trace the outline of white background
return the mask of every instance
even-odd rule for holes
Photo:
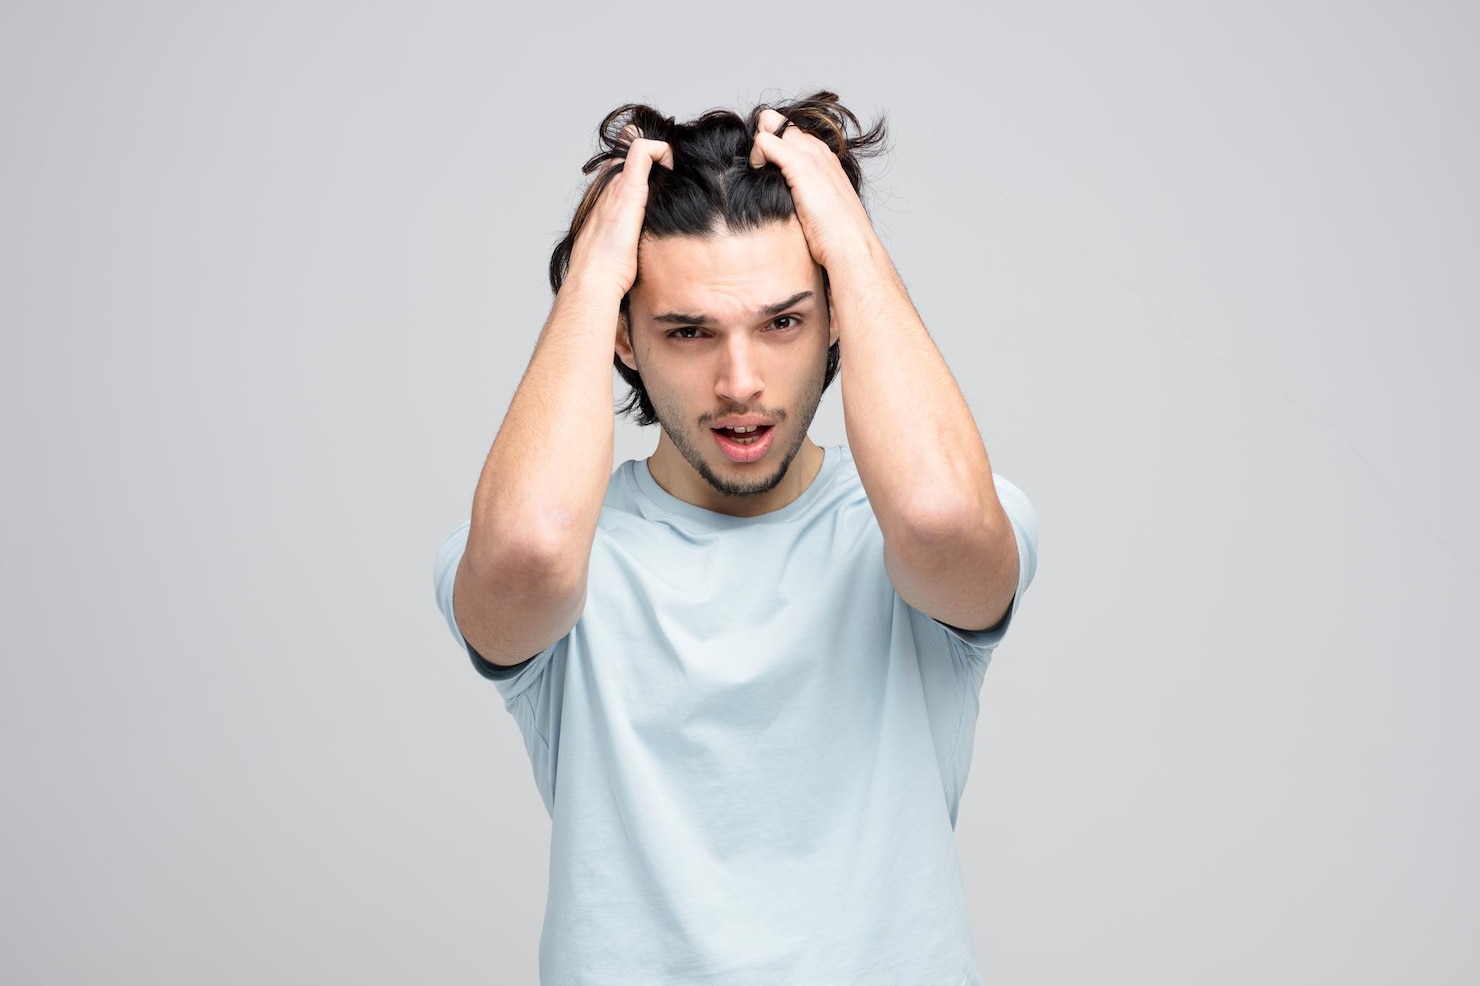
[[[7,983],[534,983],[549,829],[513,719],[455,646],[431,600],[431,556],[467,511],[477,472],[549,305],[544,265],[576,199],[595,124],[617,103],[646,100],[679,117],[829,87],[865,117],[888,112],[896,150],[875,173],[874,218],[972,404],[997,470],[1028,491],[1042,518],[1040,573],[987,677],[975,765],[957,828],[983,976],[992,984],[1474,983],[1480,971],[1472,935],[1480,919],[1480,730],[1476,718],[1480,569],[1475,388],[1480,280],[1480,130],[1475,124],[1480,13],[1462,3],[1097,3],[611,4],[502,11],[487,3],[7,3],[0,11],[0,489],[0,649],[0,979]],[[844,440],[834,391],[813,433],[825,445]],[[653,434],[623,427],[618,457],[646,455]]]

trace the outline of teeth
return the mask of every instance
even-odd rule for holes
[[[727,429],[737,434],[747,434],[756,431],[758,426],[727,426]]]

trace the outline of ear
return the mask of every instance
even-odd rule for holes
[[[622,363],[635,372],[637,371],[635,356],[632,345],[629,319],[627,312],[622,312],[618,315],[614,345],[615,353]]]
[[[837,322],[834,316],[834,311],[832,304],[830,282],[824,287],[824,294],[827,307],[827,313],[829,328],[829,347],[839,341],[839,331]]]

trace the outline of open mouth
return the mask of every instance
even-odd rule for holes
[[[771,443],[774,429],[773,425],[744,425],[740,426],[720,427],[711,429],[722,452],[734,462],[752,462],[763,456]]]

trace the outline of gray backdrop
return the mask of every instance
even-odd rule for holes
[[[827,85],[863,114],[890,113],[896,151],[876,173],[875,219],[980,422],[996,469],[1026,489],[1042,516],[1040,574],[991,670],[958,836],[983,972],[991,984],[1471,983],[1480,971],[1472,934],[1480,916],[1477,589],[1480,584],[1475,372],[1480,258],[1477,7],[1458,3],[1055,3],[791,5],[607,4],[509,12],[469,3],[27,3],[0,9],[0,408],[3,412],[0,979],[7,983],[533,983],[549,833],[515,724],[453,644],[431,600],[430,565],[439,540],[466,515],[477,472],[549,305],[543,266],[574,201],[595,123],[617,102],[646,99],[679,116]],[[824,444],[844,440],[835,392],[814,431]],[[646,455],[654,435],[624,428],[618,457]]]

